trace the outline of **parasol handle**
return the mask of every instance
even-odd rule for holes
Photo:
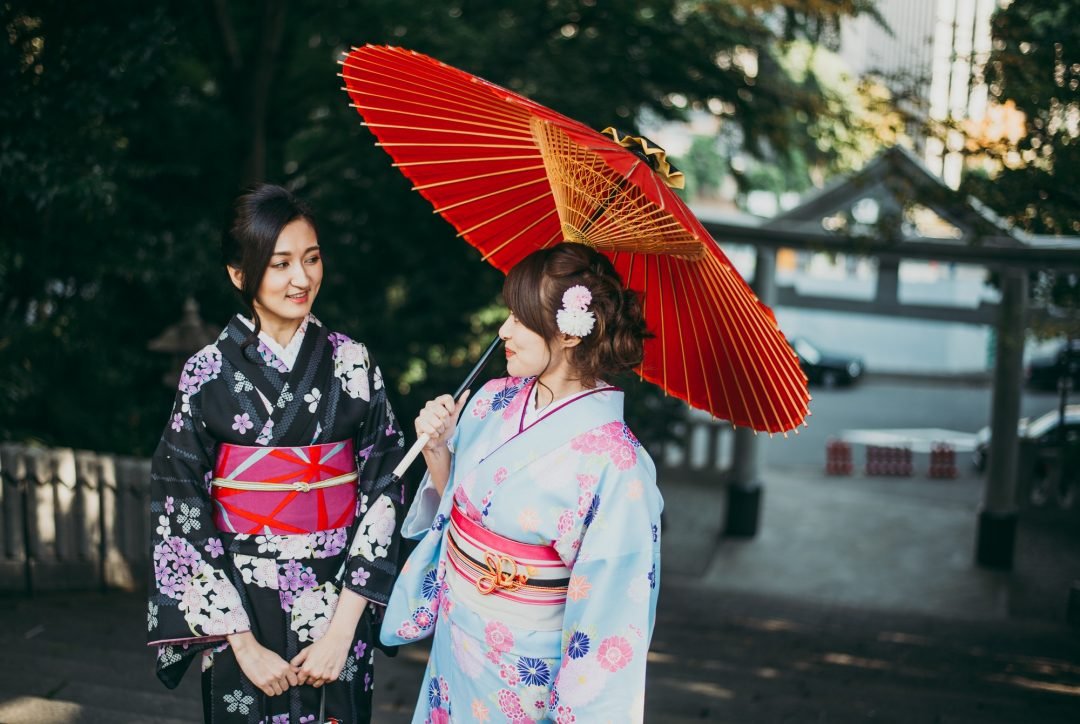
[[[476,363],[465,379],[456,390],[453,396],[456,402],[466,390],[470,389],[489,361],[492,355],[502,342],[501,337],[496,336],[492,341]],[[394,480],[400,480],[408,468],[420,453],[430,439],[427,434],[421,434],[393,471]]]

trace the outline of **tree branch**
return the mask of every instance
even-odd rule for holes
[[[227,57],[231,68],[234,72],[239,71],[242,66],[242,57],[239,45],[227,6],[226,0],[212,0],[213,4],[215,17]]]
[[[265,5],[259,47],[252,76],[252,94],[249,119],[249,125],[251,142],[249,158],[244,180],[246,185],[266,178],[267,122],[270,96],[274,74],[285,28],[286,10],[286,0],[268,0]]]

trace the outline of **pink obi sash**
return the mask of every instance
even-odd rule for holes
[[[447,538],[447,579],[455,598],[483,616],[496,616],[512,624],[535,630],[556,630],[561,628],[567,593],[570,573],[553,546],[521,543],[498,535],[465,516],[455,504],[452,508]]]
[[[351,525],[356,515],[357,466],[354,443],[350,440],[302,447],[269,447],[220,444],[214,468],[211,493],[214,503],[214,522],[219,530],[235,533],[285,535],[311,533]]]

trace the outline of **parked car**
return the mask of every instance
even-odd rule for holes
[[[1033,388],[1045,390],[1056,390],[1058,386],[1058,381],[1063,375],[1071,373],[1073,389],[1080,389],[1080,339],[1074,339],[1069,342],[1062,342],[1054,352],[1036,357],[1031,359],[1026,369],[1026,376],[1028,384]]]
[[[1029,501],[1036,506],[1045,505],[1054,498],[1061,507],[1070,508],[1080,499],[1080,403],[1066,406],[1064,420],[1064,437],[1061,432],[1061,414],[1057,408],[1035,418],[1022,418],[1018,421],[1019,453],[1018,471]],[[988,426],[976,433],[973,461],[977,470],[984,471],[988,465],[991,431]],[[1064,468],[1060,477],[1056,475],[1058,465]]]
[[[851,385],[861,378],[865,371],[864,361],[860,358],[827,353],[805,338],[792,338],[789,343],[796,353],[801,367],[807,376],[810,384],[823,386],[829,388],[841,385]]]

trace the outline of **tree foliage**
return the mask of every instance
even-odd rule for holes
[[[991,173],[971,177],[970,184],[987,202],[1027,232],[1053,234],[1080,234],[1080,101],[1080,4],[1069,1],[1017,0],[994,14],[992,22],[993,50],[985,71],[991,95],[999,107],[1022,115],[1022,133],[970,134],[968,151],[988,159]]]
[[[814,118],[835,115],[805,82],[791,76],[779,60],[786,42],[821,37],[844,16],[868,10],[869,3],[856,0],[741,0],[688,3],[677,0],[527,0],[498,4],[480,0],[369,0],[357,3],[102,0],[91,4],[52,0],[12,0],[0,3],[4,42],[0,42],[0,196],[3,214],[0,283],[0,437],[126,452],[149,451],[159,432],[172,394],[159,380],[172,361],[146,351],[147,342],[177,320],[185,297],[197,298],[204,318],[220,325],[236,307],[217,257],[218,237],[230,201],[244,184],[260,179],[285,184],[315,206],[328,272],[315,312],[329,324],[368,342],[390,380],[398,381],[398,404],[407,418],[425,396],[450,388],[497,322],[500,277],[413,193],[348,105],[334,63],[351,44],[388,43],[414,48],[521,92],[598,128],[614,123],[630,128],[641,109],[677,118],[685,107],[710,107],[741,128],[748,148],[786,149],[795,140],[788,120],[796,110]],[[754,74],[734,60],[748,47],[757,59]]]
[[[995,13],[992,20],[993,49],[985,72],[1000,122],[968,129],[967,152],[982,162],[978,171],[965,178],[964,190],[981,199],[1023,231],[1036,234],[1080,235],[1080,12],[1080,4],[1069,0],[1016,0]],[[1067,334],[1080,337],[1080,283],[1076,274],[1046,270],[1034,276],[1032,288],[1036,303],[1048,311],[1038,332],[1045,335]]]

